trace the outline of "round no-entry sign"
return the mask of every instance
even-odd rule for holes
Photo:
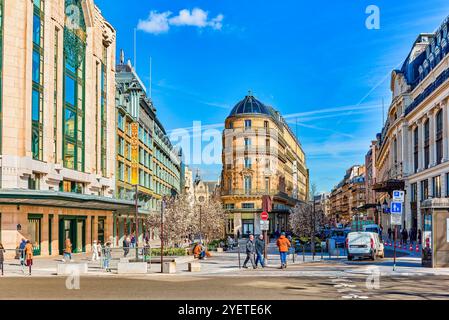
[[[267,212],[262,212],[261,217],[261,218],[263,221],[267,221],[269,216]]]

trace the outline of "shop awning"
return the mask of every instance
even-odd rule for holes
[[[121,212],[126,213],[136,209],[133,201],[123,200],[98,196],[73,193],[50,191],[19,189],[2,189],[0,192],[0,204],[7,205],[25,205],[42,206],[61,207],[100,210],[104,210]]]
[[[384,192],[391,193],[395,190],[404,190],[405,186],[405,184],[403,180],[399,180],[392,179],[388,180],[376,183],[373,185],[372,189],[377,192]]]
[[[377,208],[377,205],[375,204],[368,204],[370,203],[366,204],[357,208],[360,210],[361,208],[362,210],[375,209]]]

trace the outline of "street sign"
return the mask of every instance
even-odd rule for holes
[[[392,214],[390,215],[391,219],[391,224],[392,226],[397,225],[401,225],[402,223],[401,221],[402,215],[398,214]]]
[[[396,214],[401,215],[402,213],[402,204],[403,206],[402,202],[392,202],[391,205],[391,214]]]
[[[396,190],[394,191],[393,192],[393,201],[396,202],[404,202],[404,197],[405,193],[404,191]]]
[[[262,212],[261,217],[261,218],[263,221],[267,221],[269,216],[267,212]]]
[[[265,220],[261,220],[260,223],[260,227],[261,231],[265,231],[269,230],[269,221],[267,220],[263,221]]]

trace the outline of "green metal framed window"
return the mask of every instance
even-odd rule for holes
[[[43,84],[44,52],[43,46],[44,40],[44,0],[34,0],[33,21],[33,42],[32,65],[32,103],[31,107],[32,111],[32,128],[31,147],[33,159],[42,160],[43,138]]]
[[[41,230],[42,225],[41,221],[43,216],[39,214],[29,214],[28,217],[28,231],[30,235],[30,238],[29,238],[32,243],[33,247],[33,255],[38,256],[41,254]]]
[[[64,88],[63,93],[64,97],[63,124],[63,159],[64,167],[80,171],[84,171],[85,145],[85,117],[84,113],[85,107],[85,75],[86,27],[80,0],[65,0],[66,14],[66,25],[64,29]]]

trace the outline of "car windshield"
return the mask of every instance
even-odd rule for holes
[[[377,231],[377,228],[366,228],[366,232],[370,232],[377,233],[378,229]]]

